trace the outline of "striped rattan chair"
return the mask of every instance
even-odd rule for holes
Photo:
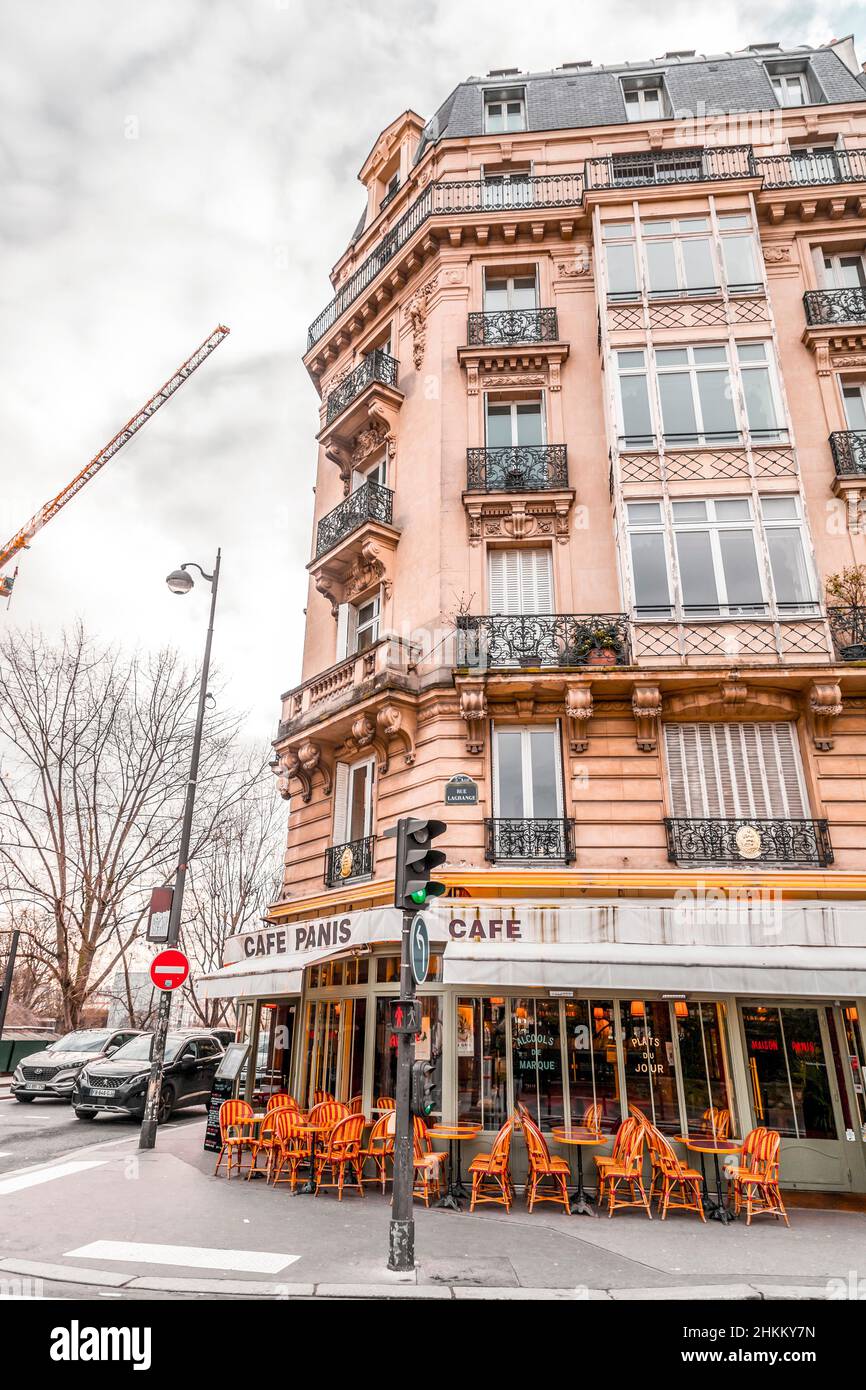
[[[363,1181],[380,1183],[384,1195],[388,1178],[387,1167],[389,1158],[393,1164],[394,1138],[394,1111],[385,1111],[376,1120],[369,1135],[366,1147],[362,1149],[362,1168],[368,1162],[373,1162],[375,1169],[374,1176],[364,1177]]]
[[[500,1129],[489,1152],[479,1153],[470,1164],[469,1171],[472,1176],[471,1213],[479,1203],[491,1203],[504,1205],[506,1212],[510,1211],[513,1190],[509,1163],[514,1121],[510,1118]]]
[[[648,1126],[640,1123],[636,1118],[631,1117],[622,1123],[618,1132],[614,1160],[603,1165],[599,1158],[599,1179],[598,1202],[600,1207],[606,1197],[610,1217],[616,1209],[623,1207],[640,1206],[644,1208],[649,1218],[652,1219],[649,1197],[643,1183],[642,1170],[644,1142]],[[627,1198],[622,1195],[623,1187],[628,1192]]]
[[[528,1210],[532,1212],[536,1202],[547,1201],[563,1205],[566,1213],[570,1214],[568,1187],[570,1168],[568,1162],[558,1155],[551,1155],[540,1130],[527,1112],[521,1117],[529,1164],[529,1171],[526,1192]],[[542,1183],[550,1184],[543,1188]]]
[[[427,1125],[421,1116],[413,1116],[413,1167],[414,1173],[413,1196],[419,1196],[423,1199],[425,1206],[429,1207],[430,1195],[442,1196],[442,1173],[448,1156],[447,1151],[434,1151]]]
[[[293,1193],[296,1187],[299,1166],[311,1163],[311,1135],[297,1127],[303,1123],[302,1112],[289,1109],[281,1109],[274,1112],[274,1138],[273,1185],[288,1181]]]
[[[252,1118],[253,1113],[252,1106],[245,1100],[234,1099],[223,1102],[220,1108],[219,1117],[221,1147],[213,1176],[218,1175],[223,1156],[227,1155],[227,1177],[231,1177],[233,1166],[241,1173],[243,1151],[250,1152],[251,1142],[251,1135],[248,1123]]]
[[[604,1111],[603,1103],[591,1103],[586,1106],[583,1114],[582,1123],[583,1127],[594,1133],[601,1133]]]
[[[600,1202],[602,1198],[605,1172],[612,1166],[616,1165],[622,1161],[624,1146],[631,1134],[631,1129],[624,1130],[625,1121],[620,1124],[614,1137],[612,1153],[596,1155],[595,1160],[600,1182],[598,1196]]]
[[[313,1106],[334,1100],[333,1094],[324,1090],[314,1090],[313,1095]]]
[[[746,1213],[746,1224],[750,1226],[752,1216],[763,1212],[779,1217],[789,1226],[789,1222],[779,1188],[779,1163],[780,1135],[778,1131],[759,1127],[746,1136],[742,1153],[742,1163],[735,1168],[733,1174],[734,1211],[738,1214],[745,1205]]]
[[[393,1111],[395,1108],[395,1099],[385,1095],[376,1097],[375,1105],[375,1109],[380,1112]]]
[[[276,1109],[289,1109],[300,1110],[301,1108],[297,1100],[292,1096],[287,1093],[277,1093],[269,1098],[266,1109],[268,1113]]]
[[[651,1156],[653,1175],[650,1193],[650,1201],[657,1194],[662,1220],[666,1219],[668,1209],[694,1211],[705,1221],[702,1197],[702,1174],[681,1161],[667,1138],[656,1127],[650,1127],[646,1134]]]
[[[317,1197],[325,1188],[336,1188],[341,1203],[346,1177],[346,1170],[350,1168],[350,1181],[357,1186],[361,1196],[365,1195],[363,1185],[362,1171],[361,1140],[366,1121],[362,1114],[348,1114],[337,1121],[327,1136],[325,1143],[314,1157],[314,1180]],[[326,1181],[325,1174],[330,1174],[330,1180]]]
[[[729,1109],[711,1106],[703,1112],[700,1127],[702,1131],[713,1136],[718,1139],[727,1139],[730,1134],[731,1115]]]
[[[362,1095],[356,1095],[349,1100],[349,1113],[353,1115],[363,1114],[363,1099]]]

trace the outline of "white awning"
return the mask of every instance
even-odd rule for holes
[[[445,984],[507,988],[553,987],[580,990],[640,991],[834,998],[866,996],[866,948],[791,946],[765,947],[712,947],[599,943],[481,942],[450,942],[445,949],[442,975]]]

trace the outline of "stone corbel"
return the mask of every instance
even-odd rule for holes
[[[379,736],[378,744],[383,751],[380,755],[380,771],[383,775],[388,770],[389,760],[389,746],[394,739],[398,741],[402,750],[404,765],[411,766],[415,760],[415,750],[414,731],[408,727],[404,721],[404,711],[393,705],[385,705],[376,714],[376,725]]]
[[[339,580],[332,570],[321,569],[315,578],[315,587],[330,603],[332,617],[336,620],[338,616],[339,602],[338,588]]]
[[[325,446],[325,457],[337,465],[344,488],[344,496],[348,495],[350,490],[352,466],[349,453],[343,444],[335,439],[330,439]]]
[[[291,797],[290,784],[294,779],[301,783],[302,791],[302,799],[305,804],[309,803],[312,795],[313,780],[316,772],[320,773],[325,796],[331,795],[332,781],[330,771],[322,755],[322,751],[319,745],[310,740],[305,740],[300,744],[288,750],[273,760],[270,765],[277,778],[278,793],[287,800]]]
[[[351,735],[346,741],[348,749],[360,752],[371,747],[376,753],[380,771],[387,771],[388,759],[387,748],[377,736],[376,726],[366,713],[360,713],[351,725]]]
[[[632,697],[632,708],[637,730],[636,735],[637,748],[641,751],[651,752],[656,750],[658,739],[658,723],[662,710],[662,700],[659,687],[651,685],[634,685]]]
[[[589,737],[589,723],[593,714],[593,704],[591,683],[587,681],[576,681],[568,684],[566,688],[565,711],[568,724],[570,751],[574,754],[584,753],[588,747]]]
[[[483,685],[469,687],[463,686],[460,691],[460,714],[467,725],[467,752],[477,754],[483,753],[485,744],[485,734],[488,711],[485,691]]]
[[[809,710],[811,715],[813,744],[817,751],[829,751],[834,747],[833,728],[836,719],[842,712],[841,690],[838,683],[825,683],[815,681],[811,686],[808,693]]]
[[[342,601],[351,601],[375,585],[381,585],[386,598],[391,594],[392,582],[386,571],[386,566],[380,555],[380,548],[370,539],[363,542],[360,551],[345,577],[342,586]]]

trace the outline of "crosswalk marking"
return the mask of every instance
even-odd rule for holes
[[[103,1165],[108,1160],[83,1160],[63,1163],[44,1168],[32,1169],[0,1178],[0,1195],[4,1195],[54,1180],[65,1177]]]
[[[298,1260],[301,1256],[267,1251],[210,1248],[204,1247],[100,1240],[65,1253],[64,1258],[85,1258],[97,1260],[109,1260],[139,1264],[161,1264],[203,1269],[215,1269],[276,1274]]]

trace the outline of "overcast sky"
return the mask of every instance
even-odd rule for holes
[[[816,44],[855,30],[863,5],[734,0],[611,0],[595,6],[516,0],[141,0],[1,0],[3,42],[0,54],[0,221],[1,543],[88,460],[220,321],[232,334],[177,396],[36,541],[24,558],[11,607],[0,620],[54,631],[80,617],[99,636],[155,647],[171,641],[197,661],[204,634],[206,595],[200,588],[182,600],[167,593],[163,575],[186,559],[208,564],[222,545],[223,579],[214,654],[257,738],[274,732],[280,693],[299,679],[315,458],[316,394],[300,361],[307,325],[331,297],[327,273],[347,241],[365,201],[356,174],[381,129],[408,106],[428,118],[459,79],[500,67],[543,70],[570,60],[642,60],[676,49],[721,51],[767,40]]]

